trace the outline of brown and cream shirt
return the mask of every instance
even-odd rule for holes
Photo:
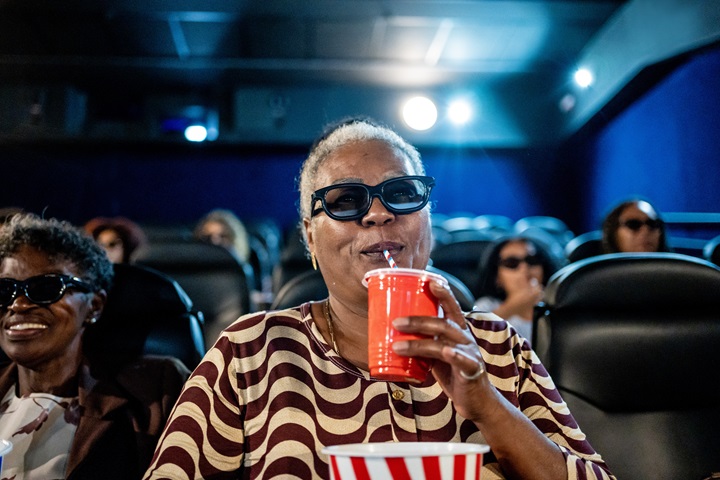
[[[162,436],[145,479],[248,478],[329,478],[327,459],[321,451],[324,446],[352,443],[414,441],[485,443],[484,439],[474,423],[459,416],[431,374],[421,385],[375,380],[337,355],[323,338],[312,319],[309,303],[296,308],[245,315],[225,330],[187,382]],[[563,450],[571,479],[598,479],[611,478],[603,461],[587,442],[545,370],[527,343],[506,322],[491,314],[472,313],[467,318],[486,362],[491,381],[500,392],[534,422],[537,427]],[[485,456],[482,476],[483,480],[503,478],[496,461],[491,453]]]

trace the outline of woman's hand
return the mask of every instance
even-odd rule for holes
[[[492,407],[492,398],[497,393],[490,383],[485,372],[485,364],[478,346],[467,325],[464,316],[458,303],[448,286],[437,282],[432,282],[430,287],[432,292],[438,299],[444,313],[444,318],[417,316],[396,318],[392,325],[399,331],[424,335],[430,338],[418,340],[394,342],[393,347],[396,353],[407,356],[419,356],[434,359],[432,373],[448,397],[452,399],[459,414],[468,419],[475,420],[489,413],[488,409]]]
[[[543,286],[535,278],[517,277],[508,282],[506,289],[506,298],[502,304],[493,312],[503,318],[509,318],[516,315],[527,320],[531,320],[534,306],[542,300],[543,294]]]
[[[452,399],[454,407],[461,416],[473,421],[482,433],[497,459],[506,478],[567,479],[567,471],[564,458],[559,448],[540,432],[532,422],[500,394],[490,382],[480,350],[466,323],[461,310],[449,287],[433,282],[430,290],[439,299],[446,318],[416,316],[395,319],[393,325],[400,331],[428,335],[427,339],[396,342],[392,345],[398,354],[410,356],[421,356],[434,359],[432,373],[447,396]]]

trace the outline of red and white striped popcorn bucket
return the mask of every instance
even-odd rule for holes
[[[323,449],[321,453],[328,454],[331,480],[480,480],[484,453],[489,452],[489,446],[482,444],[427,442],[402,442],[400,443],[373,443],[330,446]]]

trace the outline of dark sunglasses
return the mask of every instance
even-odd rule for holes
[[[54,303],[60,300],[69,288],[73,288],[82,292],[87,293],[94,291],[91,285],[87,284],[79,278],[65,275],[51,274],[46,274],[32,277],[22,281],[9,278],[0,278],[0,308],[6,308],[13,303],[18,296],[23,295],[31,302],[38,305],[46,305]]]
[[[630,219],[621,223],[621,225],[633,231],[639,231],[644,224],[651,230],[655,230],[660,228],[663,224],[662,220],[654,219],[641,220],[637,219]]]
[[[513,270],[519,268],[521,263],[525,263],[529,266],[534,266],[541,265],[541,260],[538,256],[534,255],[529,255],[523,258],[511,256],[510,257],[502,258],[498,261],[499,266]]]
[[[346,183],[333,185],[319,189],[312,194],[311,202],[311,210],[315,205],[317,201],[321,201],[321,207],[312,211],[311,218],[323,211],[333,220],[346,221],[359,219],[366,215],[370,208],[374,197],[379,198],[384,207],[393,214],[408,214],[422,209],[428,202],[431,190],[435,185],[435,178],[424,176],[404,176],[391,179],[374,186],[370,186],[360,183]]]

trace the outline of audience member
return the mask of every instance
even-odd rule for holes
[[[66,222],[42,219],[32,214],[21,214],[13,217],[0,232],[0,347],[8,358],[0,361],[0,437],[13,442],[13,448],[2,460],[2,476],[6,479],[38,478],[49,479],[138,479],[148,466],[155,446],[170,411],[189,372],[178,360],[158,357],[139,360],[115,376],[102,367],[100,360],[91,360],[83,351],[84,332],[89,331],[100,318],[113,277],[113,267],[102,249],[79,229]]]
[[[492,312],[505,319],[527,340],[531,340],[533,312],[534,306],[541,301],[544,287],[555,268],[553,264],[542,248],[530,239],[520,236],[504,237],[495,242],[481,261],[481,288],[484,295],[475,302],[475,307],[481,311]]]
[[[243,262],[248,262],[250,257],[249,236],[246,228],[243,223],[232,211],[224,209],[215,209],[210,212],[200,219],[194,231],[194,237],[198,240],[221,246],[227,249]]]
[[[435,363],[424,383],[387,382],[370,377],[368,370],[368,292],[361,282],[366,271],[388,265],[382,251],[388,250],[400,267],[424,269],[428,263],[431,245],[431,222],[428,202],[434,179],[426,176],[419,153],[391,130],[366,121],[344,122],[315,145],[302,168],[300,179],[300,212],[306,244],[312,261],[319,267],[329,291],[329,298],[283,310],[245,315],[226,329],[187,382],[144,478],[330,478],[327,457],[320,451],[327,445],[369,442],[423,441],[485,443],[492,447],[481,476],[486,480],[501,478],[612,478],[600,456],[592,449],[533,351],[503,320],[493,314],[471,313],[465,318],[450,288],[433,281],[431,291],[439,298],[444,316],[399,318],[393,323],[398,330],[425,335],[423,340],[394,342],[394,350],[402,355],[428,357]]]
[[[87,222],[84,227],[86,232],[89,233],[106,252],[112,263],[130,263],[132,258],[133,253],[144,247],[147,243],[146,237],[141,227],[134,222],[124,217],[116,217],[112,218],[102,217],[97,217]]]
[[[602,243],[603,253],[634,252],[661,252],[670,251],[667,241],[665,225],[658,211],[649,201],[637,197],[623,202],[613,208],[605,218],[602,224]]]

